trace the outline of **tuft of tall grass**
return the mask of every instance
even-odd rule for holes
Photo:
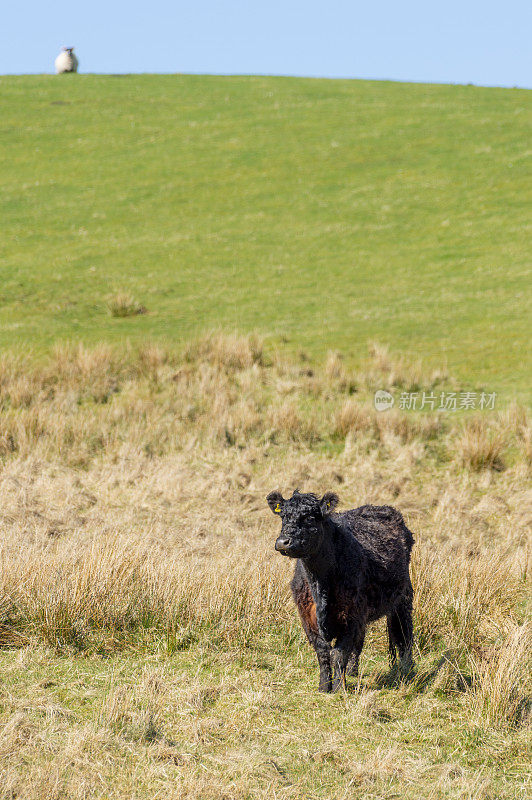
[[[523,677],[532,675],[532,624],[526,623],[519,626],[513,626],[495,647],[469,653],[469,663],[472,676],[472,687],[470,693],[470,701],[479,718],[488,726],[497,727],[511,727],[532,721],[532,697],[529,693],[530,689]]]
[[[108,298],[107,305],[109,312],[113,317],[121,318],[130,317],[146,313],[147,311],[146,307],[141,304],[128,292],[120,292]]]
[[[504,468],[503,454],[506,447],[506,441],[503,433],[492,428],[489,421],[483,417],[477,416],[464,424],[456,442],[456,448],[459,459],[463,465],[475,471],[479,471],[483,469],[490,469],[499,471]]]
[[[430,376],[425,370],[421,360],[412,361],[402,356],[392,355],[387,345],[377,342],[373,342],[368,345],[369,363],[364,378],[365,383],[373,390],[397,388],[407,392],[415,392],[423,389],[430,390],[449,381],[448,371],[443,367],[431,371]]]
[[[334,425],[334,432],[339,436],[344,437],[352,431],[363,432],[370,432],[373,428],[373,420],[370,412],[356,400],[350,398],[344,401],[335,414]]]
[[[204,362],[231,370],[240,370],[248,368],[255,364],[263,365],[263,341],[259,336],[255,335],[244,336],[236,334],[225,334],[221,332],[213,332],[186,346],[184,354],[185,360],[189,362]]]

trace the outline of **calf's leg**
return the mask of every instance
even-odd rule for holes
[[[396,663],[395,650],[397,648],[399,655],[401,668],[404,674],[410,673],[414,669],[414,664],[412,655],[413,641],[412,602],[412,597],[409,595],[401,599],[393,611],[388,617],[387,621],[388,625],[389,644],[392,666]]]
[[[352,653],[349,659],[346,670],[346,675],[352,677],[358,676],[359,662],[359,658],[364,644],[365,634],[365,630],[361,629],[357,632],[357,636],[354,641]]]
[[[387,628],[389,644],[389,657],[391,668],[395,667],[397,660],[397,653],[396,649],[394,631],[392,625],[393,611],[387,618]]]
[[[298,610],[304,631],[311,645],[315,650],[318,662],[320,674],[319,683],[319,690],[323,692],[330,692],[332,688],[331,655],[331,646],[319,635],[316,617],[316,611],[314,602],[306,596],[304,596],[298,599],[297,604]]]
[[[319,666],[320,673],[319,684],[319,691],[326,692],[332,692],[331,650],[330,645],[318,636],[314,644]]]
[[[355,655],[358,667],[358,656],[362,648],[365,632],[363,626],[357,626],[338,638],[334,647],[331,651],[332,683],[332,691],[334,692],[346,687],[346,671],[352,651],[355,647]]]
[[[331,647],[320,635],[315,633],[303,623],[306,635],[315,650],[318,662],[320,675],[319,680],[319,691],[326,692],[331,692],[332,688],[331,653]]]

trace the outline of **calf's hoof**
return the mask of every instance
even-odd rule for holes
[[[358,659],[352,657],[348,663],[346,670],[346,677],[358,677],[359,666],[358,663]]]
[[[400,670],[403,676],[403,677],[407,678],[412,677],[415,671],[415,663],[411,656],[410,657],[406,657],[400,660]]]
[[[346,692],[346,685],[345,680],[340,680],[342,681],[334,682],[332,688],[332,692],[335,693],[342,691]]]
[[[332,692],[337,693],[335,692],[342,691],[346,692],[346,678],[345,673],[340,673],[335,671],[332,682]]]

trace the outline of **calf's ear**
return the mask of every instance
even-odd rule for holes
[[[266,498],[267,502],[273,513],[280,514],[285,501],[280,492],[272,491]]]
[[[339,502],[339,498],[336,494],[331,492],[325,493],[320,502],[320,508],[323,516],[333,512]]]

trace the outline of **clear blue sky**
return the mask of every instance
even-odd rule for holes
[[[53,0],[31,0],[12,2],[4,2],[0,19],[0,73],[32,73],[53,72],[53,60],[62,45],[75,45],[82,72],[166,72],[272,74],[367,78],[532,87],[532,3],[528,0],[402,0],[319,0],[269,0],[259,3],[248,0],[154,0],[143,2],[116,0],[95,0],[60,2]]]

